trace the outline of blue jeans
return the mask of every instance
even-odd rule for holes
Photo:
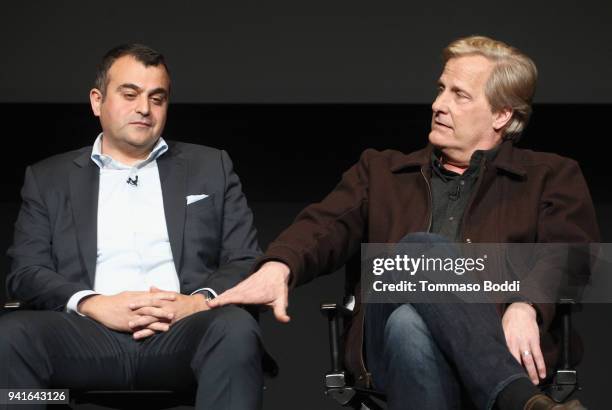
[[[426,303],[404,304],[366,304],[365,319],[365,340],[367,364],[372,373],[375,387],[387,392],[389,409],[457,409],[467,404],[480,409],[491,409],[499,393],[511,382],[520,378],[527,378],[526,372],[510,353],[506,345],[499,315],[493,304],[461,303]],[[443,257],[458,255],[454,244],[444,237],[429,233],[409,233],[399,243],[422,245],[423,254]]]
[[[493,305],[487,304],[388,304],[366,304],[365,333],[366,361],[372,374],[375,388],[386,391],[389,409],[429,409],[436,410],[459,409],[468,404],[480,409],[492,409],[499,392],[514,380],[527,376],[521,365],[517,362],[507,349],[499,317]]]

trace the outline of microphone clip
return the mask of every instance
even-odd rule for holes
[[[138,175],[136,175],[133,180],[131,177],[128,177],[127,181],[126,182],[127,184],[132,186],[137,187],[138,183]]]

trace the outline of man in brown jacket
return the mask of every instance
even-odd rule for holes
[[[269,304],[280,322],[289,321],[286,311],[289,288],[308,282],[320,274],[333,272],[358,253],[362,242],[395,243],[411,233],[422,232],[439,235],[456,242],[473,243],[598,242],[599,236],[593,205],[578,163],[554,154],[539,153],[514,147],[530,116],[537,75],[536,67],[529,57],[506,44],[485,37],[469,37],[453,41],[444,51],[445,68],[438,82],[438,94],[434,102],[428,147],[409,154],[392,151],[365,150],[359,162],[347,171],[336,188],[319,203],[308,206],[270,246],[251,277],[208,303],[212,308],[231,303]],[[534,304],[526,300],[500,306],[485,304],[446,305],[442,304],[356,305],[354,321],[347,340],[347,365],[362,382],[386,391],[390,408],[440,409],[457,408],[462,398],[460,392],[479,409],[583,409],[578,401],[557,405],[534,386],[547,376],[554,344],[549,332],[555,313],[555,304]],[[370,373],[366,372],[362,354],[364,350]]]

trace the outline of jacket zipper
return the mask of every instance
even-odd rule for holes
[[[483,161],[482,166],[482,170],[479,175],[478,180],[471,197],[467,206],[463,214],[461,221],[459,238],[464,242],[471,243],[470,238],[464,238],[465,228],[465,221],[467,220],[467,216],[470,211],[473,204],[479,192],[479,189],[485,176],[487,168],[487,165],[485,161]]]
[[[429,213],[428,214],[428,221],[427,230],[428,234],[431,230],[432,220],[432,212],[433,214],[432,205],[433,203],[431,186],[429,181],[426,176],[423,170],[422,166],[420,170],[422,176],[423,176],[425,182],[428,190],[428,200],[429,198],[428,209]]]

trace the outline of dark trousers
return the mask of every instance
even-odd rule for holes
[[[92,319],[72,314],[48,311],[19,311],[3,315],[0,319],[0,388],[122,389],[196,391],[196,409],[260,409],[262,403],[263,381],[261,358],[263,350],[259,326],[249,313],[233,305],[191,315],[174,324],[168,332],[158,334],[140,341],[133,340],[131,334],[112,331]]]
[[[461,395],[469,396],[467,403],[479,409],[491,409],[500,391],[513,381],[527,376],[521,365],[516,361],[507,348],[499,315],[492,304],[424,304],[389,304],[370,304],[366,306],[365,338],[367,364],[372,373],[375,387],[387,392],[389,409],[462,409]]]

